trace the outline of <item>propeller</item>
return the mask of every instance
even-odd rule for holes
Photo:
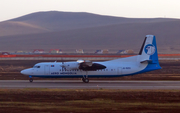
[[[62,72],[65,68],[64,62],[63,58],[61,59],[62,63],[61,68],[62,66]]]

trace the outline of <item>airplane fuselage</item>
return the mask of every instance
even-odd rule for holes
[[[62,62],[44,62],[36,64],[33,68],[26,69],[26,75],[28,75],[34,77],[43,77],[54,78],[58,78],[80,77],[80,78],[87,75],[88,73],[88,77],[116,77],[130,75],[141,73],[141,71],[145,72],[146,71],[151,71],[149,70],[144,70],[148,65],[148,63],[144,63],[136,62],[136,61],[138,58],[138,56],[134,56],[132,57],[119,59],[110,61],[100,62],[93,62],[96,63],[101,64],[105,66],[107,68],[94,71],[85,71],[78,69],[67,69],[62,67]],[[23,71],[20,73],[24,73]]]

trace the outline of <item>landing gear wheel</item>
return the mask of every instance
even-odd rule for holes
[[[30,77],[29,82],[33,82],[33,79],[31,78]]]
[[[89,79],[88,78],[84,78],[84,82],[83,80],[84,83],[89,83]]]
[[[88,71],[86,71],[86,77],[83,75],[82,81],[85,83],[89,83],[88,75]]]
[[[85,82],[85,78],[83,76],[82,81]]]

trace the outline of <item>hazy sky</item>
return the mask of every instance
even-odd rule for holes
[[[149,18],[159,17],[174,18],[180,18],[180,0],[0,0],[0,21],[2,21],[10,19],[17,17],[34,12],[43,11],[60,11],[81,12],[86,12],[99,14],[106,15],[118,16],[122,17]]]

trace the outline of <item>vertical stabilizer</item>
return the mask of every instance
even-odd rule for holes
[[[155,64],[159,64],[158,59],[157,47],[156,43],[156,39],[154,35],[146,35],[144,42],[139,53],[140,57],[140,59],[139,59],[141,63],[145,62],[147,61],[148,63]]]

